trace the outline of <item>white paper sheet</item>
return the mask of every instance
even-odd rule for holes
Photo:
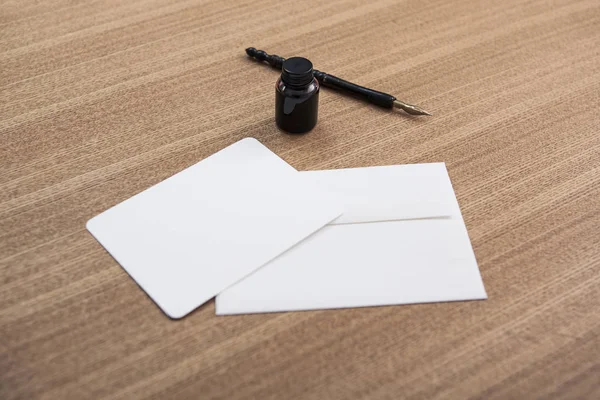
[[[94,236],[168,316],[175,318],[183,317],[209,299],[263,265],[340,215],[343,209],[316,185],[302,179],[296,170],[254,139],[244,139],[91,219],[86,226]]]
[[[339,194],[346,207],[342,216],[249,276],[218,295],[216,311],[220,315],[231,314],[303,310],[482,299],[487,297],[466,229],[444,164],[437,163],[324,171],[300,172],[303,177]]]

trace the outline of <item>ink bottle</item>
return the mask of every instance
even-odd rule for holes
[[[276,106],[275,117],[277,126],[284,131],[291,133],[304,133],[310,131],[317,124],[318,110],[318,100],[320,87],[318,82],[313,76],[313,65],[308,59],[300,57],[292,57],[283,62],[281,75],[276,84]]]

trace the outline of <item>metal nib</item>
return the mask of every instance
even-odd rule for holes
[[[398,100],[393,101],[394,107],[395,107],[399,108],[403,110],[407,113],[413,115],[422,115],[431,116],[431,114],[424,110],[414,105],[412,105],[402,102]]]

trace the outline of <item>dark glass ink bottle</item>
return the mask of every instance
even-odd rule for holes
[[[308,59],[300,57],[287,58],[283,63],[281,76],[276,84],[276,122],[278,127],[283,130],[290,133],[304,133],[309,131],[317,124],[318,111],[319,83],[313,76],[313,65]]]

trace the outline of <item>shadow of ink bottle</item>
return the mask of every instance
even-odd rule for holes
[[[279,128],[287,132],[296,134],[308,132],[316,125],[318,114],[318,100],[320,87],[318,82],[313,76],[313,65],[308,59],[300,57],[293,57],[283,61],[282,73],[276,84],[276,123]]]

